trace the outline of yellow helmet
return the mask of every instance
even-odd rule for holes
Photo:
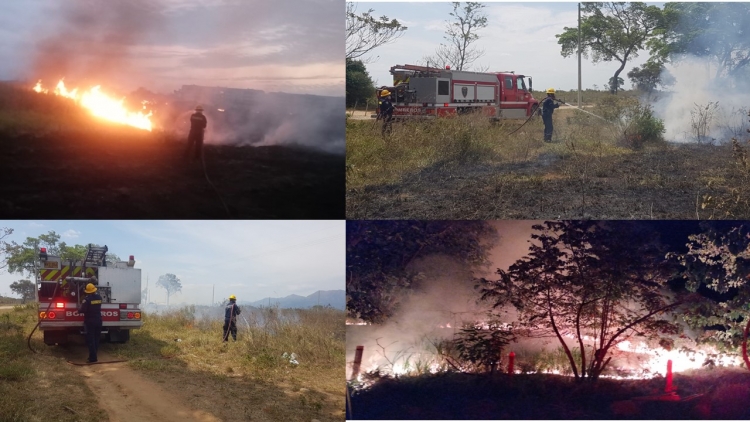
[[[229,298],[231,300],[236,300],[236,296],[234,295],[230,295]]]
[[[97,288],[92,283],[88,283],[85,288],[84,292],[87,294],[89,294],[93,293],[97,291]]]
[[[390,91],[386,90],[382,90],[381,92],[381,96],[383,97],[388,96],[390,95]]]
[[[555,89],[553,88],[548,88],[546,91],[547,94],[555,94]]]

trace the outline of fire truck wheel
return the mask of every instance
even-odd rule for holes
[[[130,334],[130,330],[111,330],[107,335],[107,341],[114,343],[125,343],[129,341]]]
[[[62,345],[67,343],[67,332],[63,331],[44,331],[43,334],[44,339],[44,343],[51,346],[56,344],[58,345]]]

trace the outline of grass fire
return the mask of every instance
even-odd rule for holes
[[[749,326],[746,300],[750,225],[743,222],[700,223],[669,221],[573,221],[349,221],[347,232],[348,276],[347,375],[350,397],[349,416],[354,419],[617,419],[748,418],[746,402],[750,397],[750,374],[746,346]]]
[[[343,72],[339,58],[343,40],[325,28],[336,28],[335,4],[300,5],[298,0],[262,8],[243,2],[210,3],[137,0],[114,4],[76,0],[60,3],[46,0],[32,4],[19,1],[8,2],[7,16],[24,16],[5,23],[10,35],[0,42],[0,147],[5,151],[0,161],[5,174],[0,187],[0,216],[10,218],[163,218],[298,219],[343,218],[345,202]],[[298,37],[297,30],[316,27],[311,36]],[[300,12],[291,17],[285,11],[291,7]]]

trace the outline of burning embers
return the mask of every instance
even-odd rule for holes
[[[52,92],[56,95],[71,99],[88,110],[95,116],[110,121],[135,127],[140,129],[152,131],[152,123],[150,118],[153,114],[149,111],[147,115],[140,111],[131,111],[127,110],[124,104],[124,98],[117,99],[102,92],[100,86],[93,87],[86,91],[79,92],[77,88],[68,91],[62,79],[61,79]],[[49,90],[43,87],[41,80],[33,87],[34,92],[48,94]]]

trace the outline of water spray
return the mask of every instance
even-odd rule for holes
[[[593,113],[587,111],[581,108],[570,105],[566,103],[561,103],[576,110],[580,111],[595,117],[604,121],[608,123],[612,123],[610,121],[604,118]]]

